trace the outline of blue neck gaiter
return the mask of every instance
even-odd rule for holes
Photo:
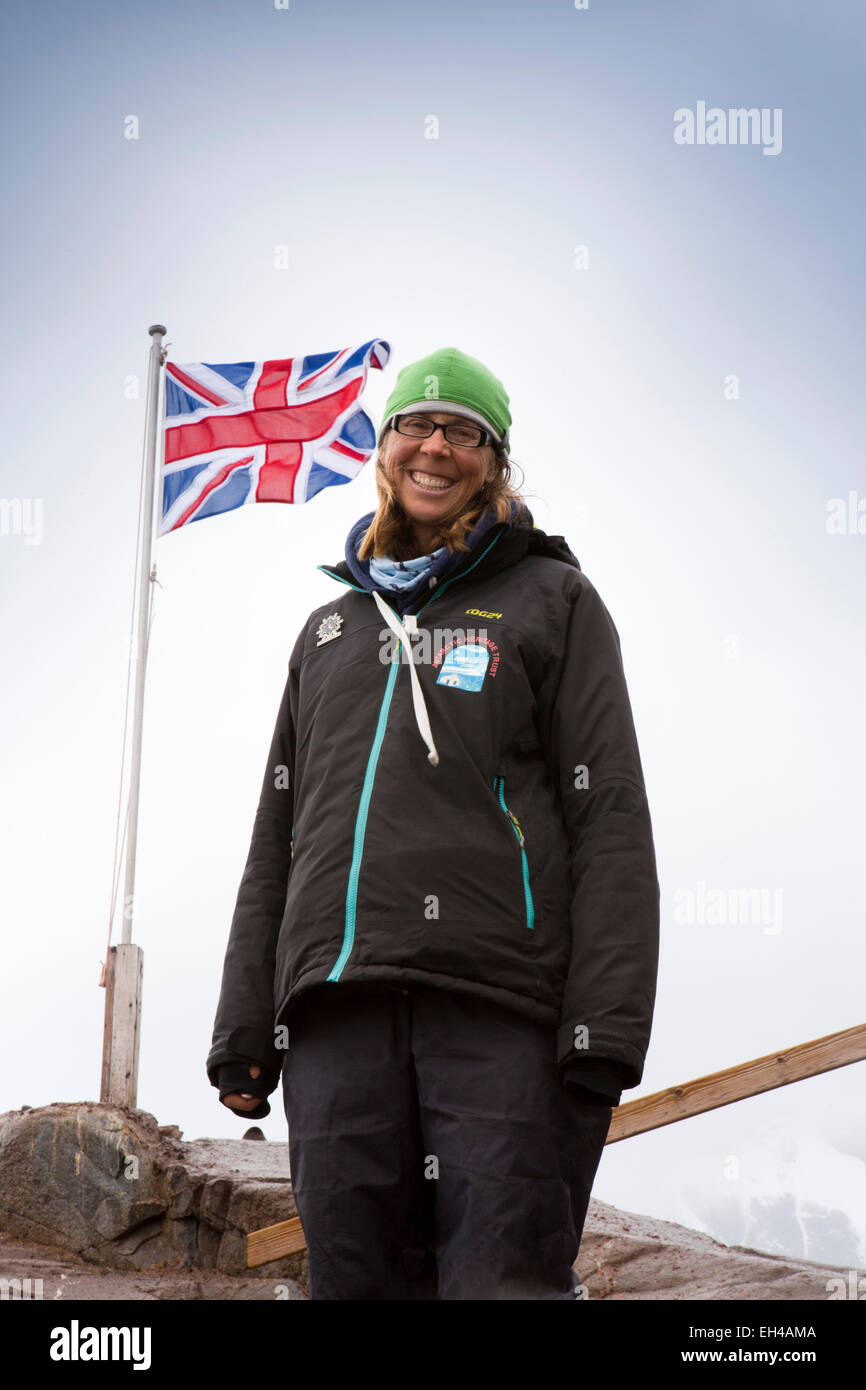
[[[399,593],[414,586],[433,569],[434,563],[447,552],[447,546],[442,546],[429,554],[402,561],[396,561],[386,556],[369,558],[369,574],[374,586],[380,586]]]
[[[395,594],[394,605],[401,614],[431,591],[430,581],[433,577],[441,584],[447,575],[467,558],[466,552],[449,552],[446,545],[427,555],[400,562],[402,570],[398,569],[397,562],[387,558],[359,560],[356,547],[376,515],[371,511],[358,520],[350,530],[345,546],[345,561],[348,571],[360,586],[369,590],[384,585],[385,581],[375,578],[372,572],[373,566],[384,566],[388,585],[387,591]],[[484,536],[498,524],[494,507],[487,507],[465,538],[471,551],[480,545]],[[516,517],[521,505],[517,500],[512,500],[512,522]],[[389,587],[395,574],[404,576],[396,589]]]

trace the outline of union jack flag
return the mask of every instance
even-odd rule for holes
[[[165,455],[162,473],[162,510],[159,531],[161,536],[192,522],[248,504],[260,502],[304,503],[327,486],[346,483],[356,476],[375,449],[376,429],[357,401],[366,383],[368,367],[385,368],[391,348],[384,340],[372,340],[357,347],[287,359],[215,365],[165,363]]]

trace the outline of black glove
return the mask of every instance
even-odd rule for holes
[[[232,1106],[227,1107],[236,1115],[246,1118],[264,1118],[271,1112],[267,1097],[274,1088],[273,1082],[263,1068],[258,1078],[251,1077],[248,1062],[227,1062],[220,1065],[218,1071],[219,1087],[219,1098],[222,1103],[228,1095],[245,1093],[261,1099],[261,1104],[255,1109],[235,1110]]]
[[[587,1104],[615,1107],[620,1104],[622,1089],[628,1070],[624,1064],[608,1058],[581,1059],[571,1058],[565,1068],[564,1083],[570,1094]]]

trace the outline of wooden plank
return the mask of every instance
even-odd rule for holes
[[[247,1239],[247,1267],[251,1268],[306,1248],[306,1243],[299,1216],[250,1233]]]
[[[131,1108],[136,1108],[139,1052],[143,966],[143,951],[136,943],[122,943],[110,949],[106,978],[106,1008],[100,1102]]]
[[[632,1101],[615,1108],[606,1143],[611,1143],[834,1069],[866,1058],[866,1023],[731,1067]]]
[[[612,1143],[854,1062],[866,1059],[866,1023],[844,1030],[674,1086],[615,1108],[606,1144]],[[247,1266],[252,1267],[307,1248],[299,1217],[295,1217],[249,1234],[247,1240]]]

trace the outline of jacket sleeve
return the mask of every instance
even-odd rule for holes
[[[571,951],[557,1038],[557,1054],[566,1082],[581,1083],[582,1070],[589,1087],[607,1074],[620,1080],[611,1090],[637,1086],[641,1080],[652,1024],[658,967],[660,894],[650,816],[630,702],[621,657],[620,640],[610,614],[592,585],[582,573],[572,584],[565,648],[551,664],[537,695],[538,728],[558,790],[569,842],[572,895],[570,914]]]
[[[219,1069],[222,1063],[253,1062],[261,1066],[268,1093],[278,1085],[285,1053],[276,1047],[274,1027],[274,979],[277,942],[282,921],[291,866],[294,814],[295,736],[297,720],[299,668],[305,633],[301,633],[295,644],[268,755],[246,863],[237,896],[224,962],[221,988],[206,1069],[211,1084],[219,1087]]]
[[[571,1091],[583,1100],[598,1104],[605,1103],[614,1108],[621,1103],[621,1093],[625,1078],[630,1074],[630,1069],[626,1064],[609,1059],[589,1059],[583,1058],[569,1059],[562,1067],[564,1081]]]

